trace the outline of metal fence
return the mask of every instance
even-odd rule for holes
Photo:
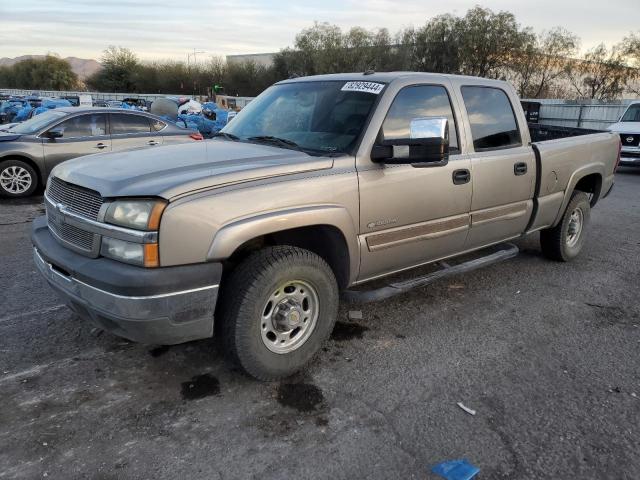
[[[58,91],[36,90],[10,89],[0,89],[0,93],[15,96],[22,96],[34,94],[43,97],[62,97],[67,96],[90,95],[93,100],[116,100],[121,101],[128,98],[137,98],[147,100],[152,102],[157,99],[161,98],[165,98],[169,96],[178,97],[192,97],[191,95],[179,94],[155,94],[133,93],[113,93],[82,91]],[[244,108],[254,97],[239,97],[225,96],[229,99],[234,100],[236,105],[240,108]],[[196,96],[195,98],[199,100],[205,99]]]
[[[610,125],[617,122],[628,106],[634,100],[626,100],[608,103],[604,103],[593,101],[587,101],[583,102],[542,99],[531,99],[527,101],[541,103],[539,117],[540,124],[585,128],[600,130],[605,130]]]

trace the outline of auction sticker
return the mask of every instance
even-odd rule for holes
[[[343,91],[352,91],[370,93],[378,95],[382,90],[384,88],[385,84],[375,82],[359,81],[351,81],[346,83],[341,89]]]

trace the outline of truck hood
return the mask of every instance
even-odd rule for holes
[[[53,170],[52,174],[62,180],[97,191],[104,197],[137,196],[157,196],[169,200],[189,192],[258,179],[331,168],[334,161],[328,157],[314,157],[302,152],[263,145],[215,139],[198,142],[86,156],[62,163]]]
[[[610,131],[619,133],[640,134],[640,122],[618,122],[609,126],[608,129]]]

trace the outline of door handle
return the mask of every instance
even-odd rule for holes
[[[453,182],[455,185],[459,185],[468,183],[470,181],[471,177],[470,171],[466,169],[458,169],[460,170],[455,170],[452,175]]]
[[[94,148],[101,149],[99,150],[106,148],[108,145],[102,143],[98,143]]]
[[[514,174],[517,176],[523,175],[527,173],[527,164],[523,162],[519,162],[515,164],[514,165]]]
[[[159,144],[158,142],[154,140],[149,140],[147,144],[150,146],[154,146]]]

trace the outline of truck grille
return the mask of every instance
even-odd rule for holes
[[[93,220],[97,220],[100,209],[103,203],[103,199],[97,192],[74,185],[63,181],[53,176],[48,184],[47,195],[51,200],[55,204],[61,203],[69,211]]]
[[[59,224],[54,221],[51,221],[51,216],[49,216],[48,226],[56,236],[65,241],[88,253],[92,251],[94,238],[94,234],[83,230],[69,224]]]
[[[68,211],[91,220],[97,220],[104,199],[96,192],[65,182],[53,176],[49,182],[46,194],[49,200],[55,205],[60,204]],[[48,225],[53,234],[70,248],[89,256],[97,256],[98,239],[96,234],[65,222],[65,221],[56,208],[51,208],[50,204],[45,202],[47,213]]]
[[[620,135],[621,141],[623,147],[636,147],[640,145],[640,134],[625,134],[621,133]]]

